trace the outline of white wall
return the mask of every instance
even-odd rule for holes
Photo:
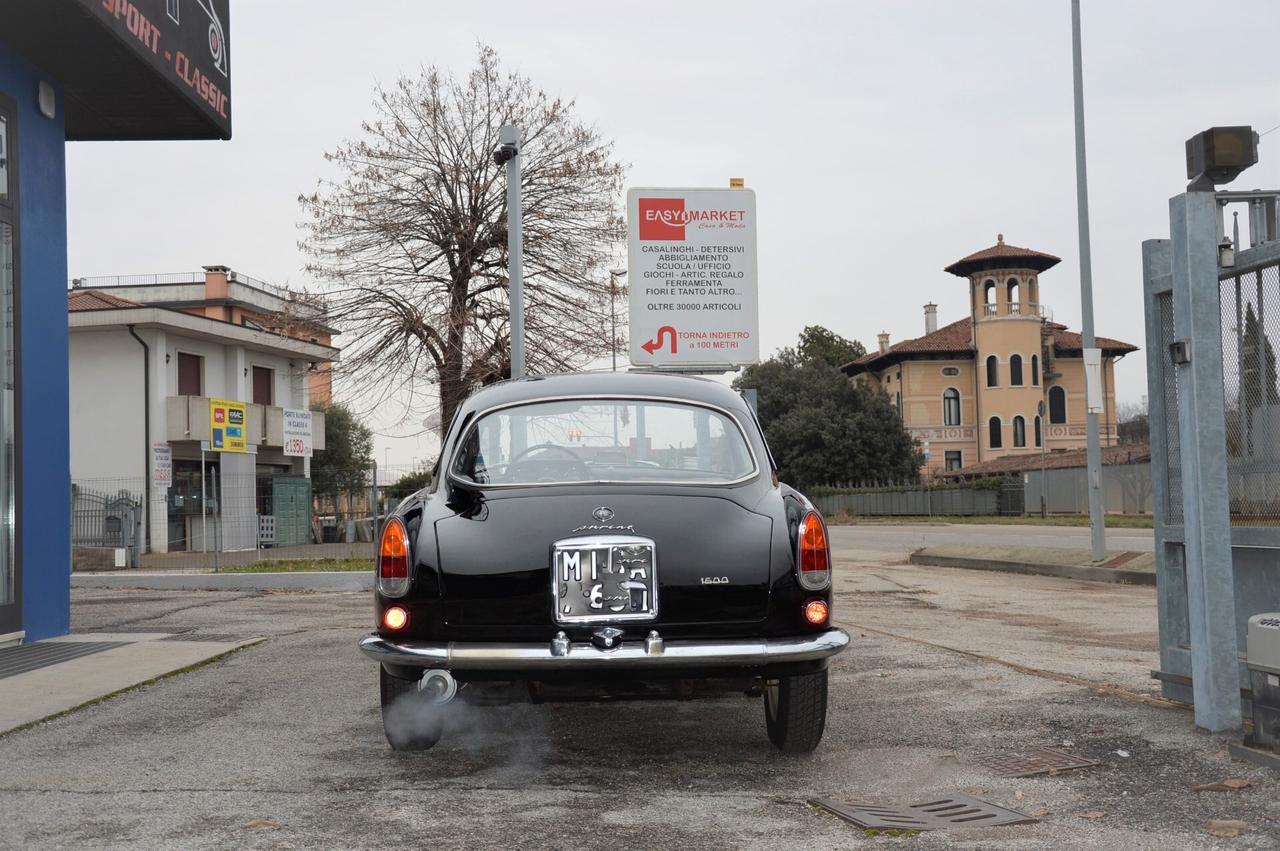
[[[70,458],[72,479],[133,478],[140,486],[146,476],[146,447],[144,434],[143,347],[129,335],[125,328],[102,331],[76,331],[70,334],[69,348],[70,408]]]

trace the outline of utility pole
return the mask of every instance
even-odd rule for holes
[[[520,136],[517,126],[507,124],[499,129],[499,147],[494,153],[494,162],[500,166],[505,165],[507,181],[507,243],[508,247],[511,353],[511,377],[516,379],[525,375],[524,314],[522,278],[522,235],[520,158],[519,154]]]
[[[609,271],[610,277],[611,321],[611,343],[612,371],[617,372],[616,324],[616,301],[617,279],[627,274],[627,269],[614,269]]]
[[[1085,357],[1086,395],[1087,467],[1092,559],[1096,562],[1105,560],[1105,521],[1102,502],[1101,481],[1102,472],[1098,414],[1089,404],[1100,388],[1089,388],[1101,375],[1093,375],[1089,367],[1090,356],[1096,348],[1094,327],[1090,239],[1083,103],[1080,8],[1079,0],[1071,0],[1076,169],[1083,352]]]

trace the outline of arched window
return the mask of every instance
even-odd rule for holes
[[[1015,354],[1010,357],[1009,365],[1010,371],[1010,386],[1023,386],[1023,361],[1021,355]]]
[[[954,388],[948,388],[944,393],[942,398],[943,402],[944,425],[949,426],[957,426],[961,424],[960,392]]]
[[[1013,445],[1020,448],[1026,446],[1025,421],[1024,417],[1020,416],[1015,416],[1013,420]]]
[[[984,295],[984,304],[989,305],[994,305],[996,302],[995,292],[996,284],[994,280],[988,279],[983,283]]]
[[[1031,369],[1031,382],[1033,386],[1038,386],[1040,382],[1039,375],[1039,365],[1038,356],[1033,354],[1031,357],[1030,365]]]
[[[1033,423],[1034,435],[1034,445],[1037,447],[1041,447],[1042,443],[1042,422],[1041,417],[1037,415],[1034,419]]]
[[[1007,301],[1009,305],[1009,313],[1019,313],[1020,297],[1020,286],[1017,278],[1009,278],[1007,284]]]
[[[1049,389],[1049,420],[1050,424],[1063,424],[1067,423],[1067,402],[1066,393],[1063,387],[1056,385]]]
[[[1001,422],[998,416],[994,416],[989,419],[989,447],[994,449],[1002,447],[1002,431]]]
[[[995,387],[999,386],[999,363],[997,355],[990,355],[986,360],[986,386],[991,387]]]

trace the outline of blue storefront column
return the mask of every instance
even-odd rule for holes
[[[16,332],[18,340],[16,422],[16,562],[22,578],[22,625],[28,641],[66,633],[69,629],[70,526],[68,384],[68,335],[66,306],[67,250],[64,105],[58,81],[45,74],[0,42],[0,92],[16,102],[18,219],[17,244]],[[37,96],[41,82],[54,86],[56,108],[53,119],[45,117],[38,108]]]

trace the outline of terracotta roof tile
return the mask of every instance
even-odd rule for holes
[[[70,290],[68,294],[68,311],[71,312],[142,307],[143,305],[97,290]]]
[[[890,364],[912,359],[914,355],[929,355],[950,354],[971,356],[974,351],[971,341],[971,319],[965,318],[942,327],[930,334],[893,344],[884,352],[875,350],[854,361],[842,365],[841,370],[851,377],[869,371],[874,371]],[[1067,330],[1066,326],[1055,322],[1045,322],[1043,326],[1052,331],[1054,339],[1054,354],[1061,356],[1076,354],[1082,351],[1082,334]],[[1138,351],[1137,347],[1129,343],[1105,337],[1096,337],[1096,343],[1107,357]]]
[[[977,271],[1004,268],[1031,268],[1041,272],[1059,263],[1061,258],[1045,253],[1005,243],[1001,233],[995,245],[969,255],[948,266],[943,270],[958,276],[965,277]]]

